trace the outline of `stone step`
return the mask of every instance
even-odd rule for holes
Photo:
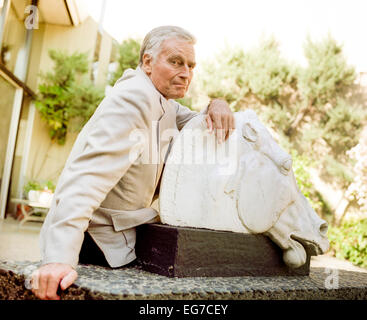
[[[346,300],[367,300],[367,273],[348,271],[337,269],[311,268],[308,276],[262,276],[255,277],[249,276],[227,277],[196,277],[176,278],[168,277],[144,271],[139,266],[113,269],[89,265],[78,265],[77,270],[79,276],[75,283],[61,294],[61,299],[83,300],[87,299],[110,300],[174,300],[178,299],[183,300],[229,299],[234,300],[242,299],[251,300],[333,300],[337,299]],[[36,299],[32,292],[26,288],[27,279],[39,265],[39,263],[25,261],[21,262],[0,262],[0,299],[11,300]]]

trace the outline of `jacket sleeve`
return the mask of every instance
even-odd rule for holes
[[[188,121],[199,114],[206,114],[207,112],[208,106],[199,112],[193,111],[191,110],[187,107],[182,105],[176,101],[175,100],[176,106],[176,122],[178,130],[181,130]]]
[[[78,262],[79,254],[84,237],[84,232],[87,228],[93,213],[100,205],[108,193],[116,184],[126,172],[130,166],[139,156],[139,152],[135,152],[135,156],[131,155],[131,150],[142,150],[144,142],[137,146],[137,142],[129,137],[134,130],[148,130],[149,122],[149,109],[150,103],[148,95],[136,90],[120,90],[114,88],[113,92],[103,100],[90,120],[80,133],[57,184],[52,205],[42,230],[40,242],[42,259],[42,264],[55,262],[68,264],[75,268]]]

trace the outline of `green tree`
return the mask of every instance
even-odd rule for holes
[[[117,80],[121,77],[126,69],[130,68],[135,69],[138,65],[139,61],[140,47],[140,41],[135,39],[127,39],[122,42],[118,47],[117,68],[111,77],[110,81],[110,85],[114,85]]]
[[[328,103],[333,103],[337,97],[340,97],[345,94],[347,89],[355,82],[356,75],[354,67],[348,65],[346,58],[343,54],[342,45],[337,43],[329,34],[326,38],[319,41],[312,41],[310,37],[307,38],[304,48],[304,53],[308,63],[307,68],[303,69],[299,76],[299,88],[305,100],[310,101],[313,105],[322,106]]]
[[[347,60],[343,53],[343,47],[329,35],[321,41],[315,42],[308,38],[305,44],[305,55],[309,65],[305,68],[299,69],[298,84],[302,105],[292,122],[287,133],[291,139],[297,140],[304,150],[307,148],[313,151],[313,159],[319,158],[323,165],[324,179],[336,182],[345,190],[353,179],[352,164],[346,152],[357,144],[361,131],[363,122],[366,117],[366,112],[361,105],[352,102],[353,87],[356,77],[355,69],[347,63]]]
[[[285,60],[281,55],[277,41],[273,37],[266,39],[262,39],[259,46],[246,52],[238,48],[235,49],[227,48],[204,66],[204,73],[200,76],[202,83],[202,90],[207,91],[209,98],[221,97],[227,100],[233,110],[241,110],[250,106],[257,111],[262,119],[267,122],[271,122],[278,128],[290,122],[291,117],[294,112],[294,103],[296,92],[296,68]],[[293,99],[291,104],[289,99]]]
[[[345,151],[350,149],[358,143],[359,134],[362,128],[361,120],[365,115],[362,109],[350,105],[343,99],[338,99],[336,102],[334,107],[324,112],[324,116],[320,124],[323,128],[322,136],[323,138],[331,148],[336,155],[341,155],[346,156]]]
[[[337,101],[344,96],[354,83],[356,76],[354,68],[348,65],[346,59],[343,54],[342,45],[338,44],[329,34],[326,38],[320,41],[312,41],[310,37],[307,38],[304,48],[304,52],[308,65],[306,68],[299,68],[298,77],[298,86],[302,101],[302,106],[298,111],[291,124],[287,133],[291,137],[295,132],[297,128],[301,128],[301,124],[307,114],[317,115],[321,117],[325,116],[327,109],[324,107],[328,104],[335,106]]]
[[[367,268],[367,219],[353,219],[343,222],[340,227],[329,227],[328,236],[330,243],[331,251],[337,258],[349,260],[354,264],[361,267]]]
[[[89,65],[86,53],[74,53],[70,55],[64,52],[54,50],[50,50],[49,55],[54,63],[53,71],[45,74],[41,74],[42,83],[38,87],[39,92],[35,104],[49,128],[49,132],[51,139],[56,141],[60,144],[64,144],[69,127],[79,130],[89,119],[104,96],[104,89],[95,87],[88,77],[88,73]]]

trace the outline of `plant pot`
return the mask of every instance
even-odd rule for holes
[[[40,192],[41,191],[34,190],[30,190],[28,193],[28,200],[34,202],[39,202]]]

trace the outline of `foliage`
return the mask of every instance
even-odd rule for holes
[[[138,65],[139,61],[140,47],[140,41],[133,39],[127,39],[122,42],[118,47],[117,69],[112,75],[110,81],[110,85],[114,85],[117,80],[121,77],[126,69],[130,68],[135,69]]]
[[[102,89],[95,88],[88,79],[84,79],[76,85],[69,88],[68,92],[72,98],[69,105],[68,111],[69,117],[71,121],[69,123],[71,128],[79,132],[93,114],[96,108],[102,100],[104,96],[104,93]]]
[[[37,181],[33,180],[30,180],[24,187],[23,189],[25,194],[29,194],[28,193],[30,190],[41,191],[46,189],[51,191],[54,192],[56,187],[55,188],[55,184],[51,181],[50,180],[42,182]]]
[[[329,226],[328,236],[330,243],[330,247],[333,253],[337,258],[344,259],[348,260],[357,265],[361,267],[367,268],[367,219],[362,219],[358,220],[354,220],[344,221],[340,227]]]
[[[353,169],[355,173],[355,177],[353,181],[348,188],[346,196],[351,201],[356,200],[359,207],[361,213],[367,214],[367,126],[363,133],[360,143],[350,150],[348,154],[355,162]]]
[[[187,108],[192,109],[192,98],[188,97],[186,97],[182,98],[176,99],[177,102],[184,106],[189,107]]]
[[[342,188],[347,188],[353,180],[354,176],[353,172],[349,166],[340,162],[330,155],[326,155],[321,159],[320,163],[324,167],[323,176],[325,180],[332,180],[337,181]]]
[[[355,79],[355,72],[354,68],[348,65],[342,51],[342,46],[337,43],[329,34],[326,38],[318,42],[313,42],[308,36],[304,48],[304,53],[308,63],[308,67],[300,71],[298,79],[298,85],[303,97],[309,101],[314,105],[321,107],[329,102],[333,102],[336,98],[341,96],[345,93],[345,89],[352,85]]]
[[[211,98],[221,97],[227,100],[235,110],[243,109],[248,104],[256,105],[265,104],[272,105],[276,104],[282,108],[280,100],[282,96],[287,94],[286,91],[295,84],[295,79],[296,69],[291,66],[287,62],[281,55],[277,43],[274,38],[262,39],[259,46],[245,53],[242,49],[236,48],[235,49],[227,48],[220,53],[213,61],[209,61],[204,67],[204,73],[202,77],[203,88]]]
[[[303,107],[299,110],[294,118],[290,127],[293,131],[288,131],[290,138],[300,145],[306,145],[312,152],[315,159],[323,159],[325,173],[330,176],[330,181],[334,179],[345,189],[353,178],[350,168],[350,162],[346,152],[358,143],[363,121],[367,115],[361,106],[349,102],[346,98],[351,92],[356,75],[353,67],[348,65],[342,51],[342,45],[338,44],[330,35],[320,42],[314,42],[308,37],[304,49],[305,54],[308,64],[307,68],[298,68],[298,83],[300,102]]]
[[[279,99],[285,86],[292,84],[294,77],[293,71],[289,64],[281,56],[278,44],[273,37],[267,40],[262,40],[259,47],[258,47],[244,55],[243,66],[245,68],[246,72],[241,73],[236,80],[240,86],[248,88],[248,92],[251,93],[264,103],[275,102],[279,103],[278,99]]]
[[[300,155],[295,149],[291,149],[291,154],[293,163],[292,166],[297,183],[303,195],[310,201],[311,205],[315,210],[319,210],[322,206],[322,204],[317,194],[316,194],[312,184],[310,180],[310,174],[306,169],[315,165],[308,157],[304,155]]]
[[[308,172],[304,169],[311,165],[310,160],[306,157],[298,154],[297,150],[292,150],[291,154],[293,163],[292,165],[294,173],[296,178],[297,184],[298,184],[301,191],[305,197],[309,198],[310,196],[312,184],[310,182],[310,176]]]
[[[74,53],[70,55],[56,50],[50,50],[49,55],[54,63],[53,72],[49,72],[41,75],[42,82],[39,86],[39,93],[35,105],[40,112],[42,117],[46,122],[49,128],[49,133],[52,140],[56,140],[60,144],[64,144],[69,127],[72,119],[76,124],[75,126],[78,130],[88,120],[104,96],[104,91],[100,88],[96,88],[87,75],[89,69],[87,55],[84,53]]]
[[[322,136],[323,138],[331,148],[335,155],[344,155],[346,150],[350,149],[358,143],[359,132],[361,131],[362,127],[361,119],[364,115],[361,109],[351,106],[344,100],[339,99],[334,107],[325,112],[325,116],[322,122],[323,131]],[[357,134],[350,134],[355,133]]]
[[[37,181],[29,181],[24,187],[24,191],[27,195],[30,190],[34,190],[39,191],[37,190],[42,190],[41,184]]]
[[[238,64],[242,63],[244,54],[241,49],[232,50],[229,48],[217,55],[213,61],[206,62],[203,66],[204,73],[200,75],[200,91],[204,91],[211,98],[223,98],[226,100],[236,109],[237,104],[241,99],[247,93],[247,89],[237,84],[237,79],[240,75]]]

